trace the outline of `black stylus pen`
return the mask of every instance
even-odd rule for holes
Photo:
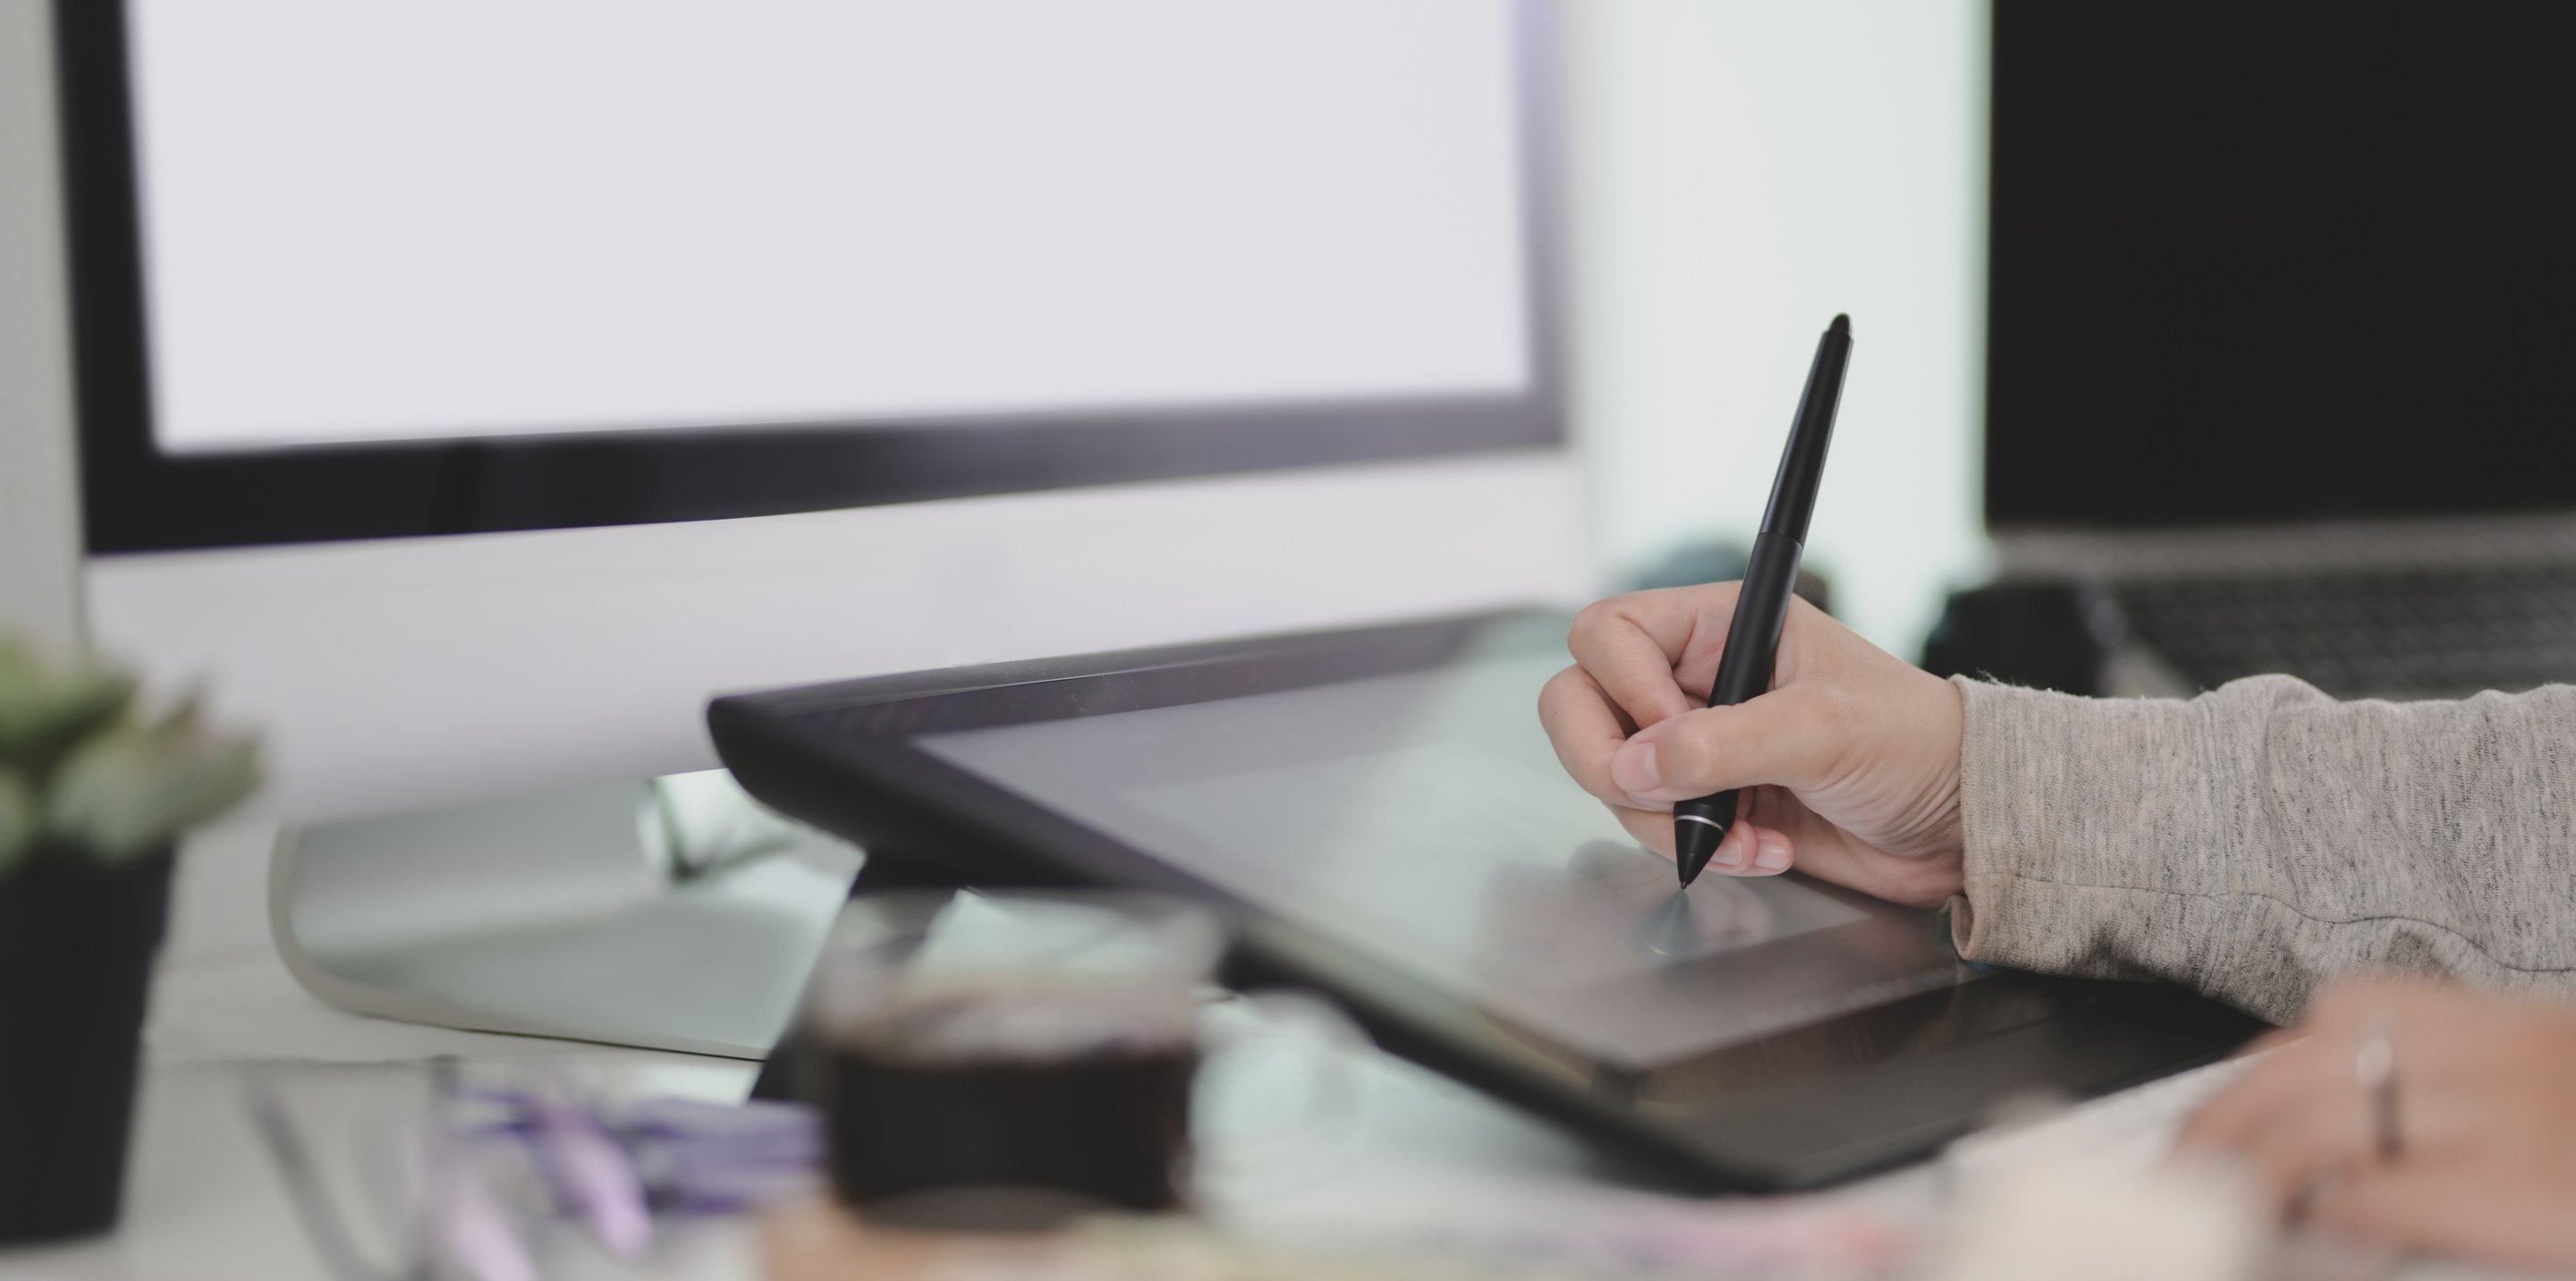
[[[1750,557],[1708,702],[1711,707],[1740,704],[1769,690],[1779,638],[1800,566],[1804,543],[1821,480],[1852,342],[1848,315],[1837,315],[1820,341]],[[1701,873],[1737,817],[1738,792],[1731,790],[1676,803],[1674,811],[1677,864],[1681,885],[1688,886]]]

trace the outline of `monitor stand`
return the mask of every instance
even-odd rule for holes
[[[762,810],[716,772],[590,787],[432,812],[287,830],[281,837],[268,878],[271,930],[287,967],[314,996],[345,1011],[404,1021],[757,1059],[766,1057],[787,1025],[827,931],[863,861],[855,848]]]

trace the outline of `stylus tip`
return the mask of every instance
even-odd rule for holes
[[[1707,822],[1676,822],[1676,862],[1680,883],[1685,887],[1693,883],[1709,862],[1724,836],[1723,830]]]
[[[1837,314],[1830,325],[1829,332],[1834,335],[1846,337],[1850,336],[1850,321],[1847,314]]]

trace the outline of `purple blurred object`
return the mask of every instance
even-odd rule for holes
[[[442,1058],[430,1063],[431,1100],[418,1150],[422,1179],[417,1199],[404,1199],[409,1227],[375,1234],[401,1241],[395,1258],[382,1262],[365,1257],[356,1228],[271,1080],[256,1076],[246,1084],[244,1102],[283,1179],[305,1233],[329,1272],[348,1281],[406,1281],[461,1273],[478,1281],[535,1281],[538,1269],[525,1232],[547,1213],[571,1216],[613,1256],[633,1260],[651,1250],[654,1215],[732,1215],[811,1195],[821,1186],[822,1130],[814,1112],[798,1105],[764,1102],[731,1106],[674,1098],[648,1100],[615,1110],[592,1104],[567,1082],[552,1078],[525,1085],[460,1087],[458,1063]]]
[[[736,1214],[807,1196],[819,1186],[824,1147],[819,1116],[805,1105],[757,1100],[733,1106],[670,1098],[644,1101],[627,1110],[623,1119],[626,1140],[660,1210],[683,1214]]]
[[[501,1119],[472,1132],[475,1137],[509,1137],[526,1146],[559,1202],[584,1219],[604,1246],[623,1257],[634,1257],[650,1245],[649,1213],[719,1215],[745,1212],[810,1194],[818,1186],[823,1144],[818,1116],[803,1105],[764,1101],[726,1105],[679,1098],[648,1099],[614,1112],[583,1107],[554,1092],[511,1088],[476,1090],[476,1100],[501,1112]]]
[[[650,1207],[642,1178],[633,1157],[597,1115],[548,1091],[530,1095],[523,1106],[523,1133],[534,1158],[560,1202],[587,1223],[596,1239],[612,1255],[626,1260],[641,1257],[653,1240]]]

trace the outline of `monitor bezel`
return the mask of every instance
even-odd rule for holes
[[[1276,469],[1560,447],[1565,439],[1555,10],[1551,0],[1514,0],[1530,381],[1516,394],[1334,400],[1282,405],[940,417],[408,441],[248,451],[165,453],[154,441],[145,277],[123,0],[56,0],[55,13],[75,384],[86,548],[92,555],[733,518]]]

